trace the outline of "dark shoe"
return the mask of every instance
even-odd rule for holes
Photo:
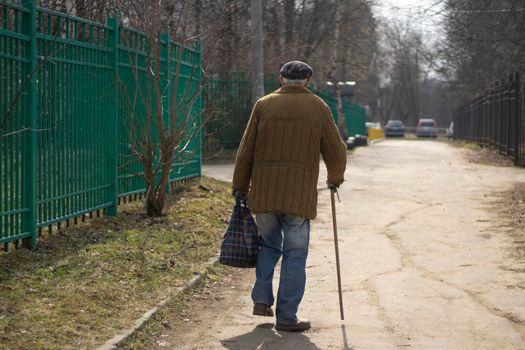
[[[273,317],[274,315],[271,305],[267,305],[262,303],[255,303],[253,309],[253,315],[260,316]]]
[[[305,319],[297,319],[295,323],[289,323],[277,322],[275,328],[277,331],[296,332],[302,332],[307,330],[311,328],[311,325],[309,320]]]

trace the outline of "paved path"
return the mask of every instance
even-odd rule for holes
[[[350,158],[345,182],[340,191],[342,203],[338,205],[339,232],[346,321],[342,322],[339,317],[329,195],[328,191],[320,192],[319,217],[314,221],[307,271],[306,293],[299,314],[312,320],[313,330],[304,334],[277,333],[272,328],[273,319],[261,319],[251,315],[250,287],[253,282],[253,270],[239,271],[231,282],[235,289],[225,290],[215,305],[209,305],[208,320],[195,325],[190,332],[171,340],[177,349],[356,349],[525,349],[525,271],[518,269],[512,254],[512,243],[505,234],[504,224],[491,207],[497,192],[510,188],[513,182],[525,180],[525,169],[486,166],[468,162],[462,150],[442,142],[389,140],[358,150]],[[231,179],[231,166],[205,167],[204,173],[224,179]],[[321,187],[326,175],[323,169],[319,182]]]

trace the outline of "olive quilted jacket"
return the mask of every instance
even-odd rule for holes
[[[290,214],[314,220],[316,214],[320,153],[322,155],[328,171],[328,182],[337,185],[343,183],[346,164],[346,146],[341,139],[328,105],[304,86],[286,86],[260,99],[255,104],[237,154],[232,186],[234,190],[249,194],[248,202],[253,213],[272,213]]]

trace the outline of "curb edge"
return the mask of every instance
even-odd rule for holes
[[[127,339],[143,326],[147,322],[161,309],[167,305],[171,301],[186,291],[194,287],[203,277],[208,269],[212,266],[218,263],[219,257],[218,255],[209,259],[204,265],[202,271],[187,282],[184,286],[179,288],[175,294],[162,301],[152,308],[144,313],[141,317],[135,320],[134,325],[130,328],[123,330],[100,346],[95,349],[97,350],[115,350],[119,344]]]
[[[373,145],[373,144],[381,142],[385,140],[385,137],[382,138],[370,140],[370,144]]]

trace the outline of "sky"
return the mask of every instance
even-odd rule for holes
[[[374,7],[375,14],[387,21],[394,20],[407,20],[416,28],[423,32],[423,36],[429,40],[438,40],[441,35],[440,14],[441,7],[440,0],[375,0],[376,4]]]

